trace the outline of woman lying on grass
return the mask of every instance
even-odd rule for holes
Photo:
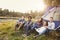
[[[33,24],[33,28],[32,26],[31,29],[32,31],[33,29],[42,27],[43,23],[43,19],[41,18],[37,19],[37,21]]]
[[[48,22],[47,21],[43,21],[43,26],[39,28],[35,28],[35,30],[40,34],[35,36],[33,37],[35,38],[43,34],[47,31],[48,26]]]

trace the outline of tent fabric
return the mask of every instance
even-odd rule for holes
[[[43,19],[49,21],[50,17],[53,17],[55,24],[56,27],[60,25],[60,6],[58,6],[51,8],[51,9],[46,11],[44,15],[42,17]]]
[[[48,20],[49,20],[50,17],[53,17],[54,21],[60,21],[60,7],[55,7],[51,9],[45,13],[46,14],[42,16],[43,19]]]

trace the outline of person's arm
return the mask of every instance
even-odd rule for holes
[[[32,27],[31,28],[31,29],[35,29],[36,25],[36,23],[34,23]]]
[[[54,24],[53,22],[52,27],[51,29],[55,29],[55,22]]]
[[[34,23],[31,22],[27,25],[30,26]]]
[[[28,26],[28,22],[27,21],[24,25],[24,28],[27,24]]]
[[[25,20],[21,23],[25,24],[27,22]]]
[[[21,19],[18,19],[17,23],[20,23]]]

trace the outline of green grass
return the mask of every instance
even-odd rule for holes
[[[0,23],[0,40],[48,40],[49,38],[44,35],[40,36],[35,39],[33,38],[34,34],[35,33],[33,33],[27,37],[24,37],[22,36],[23,34],[22,30],[20,30],[16,32],[14,29],[16,21],[8,21],[6,22]],[[51,39],[51,38],[50,37],[50,39]]]

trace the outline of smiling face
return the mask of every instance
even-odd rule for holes
[[[29,22],[31,19],[32,18],[28,18]]]
[[[25,19],[24,15],[23,17],[22,15],[22,19]]]
[[[32,17],[30,16],[28,16],[28,21],[31,21]]]
[[[53,22],[53,17],[50,17],[50,22]]]

